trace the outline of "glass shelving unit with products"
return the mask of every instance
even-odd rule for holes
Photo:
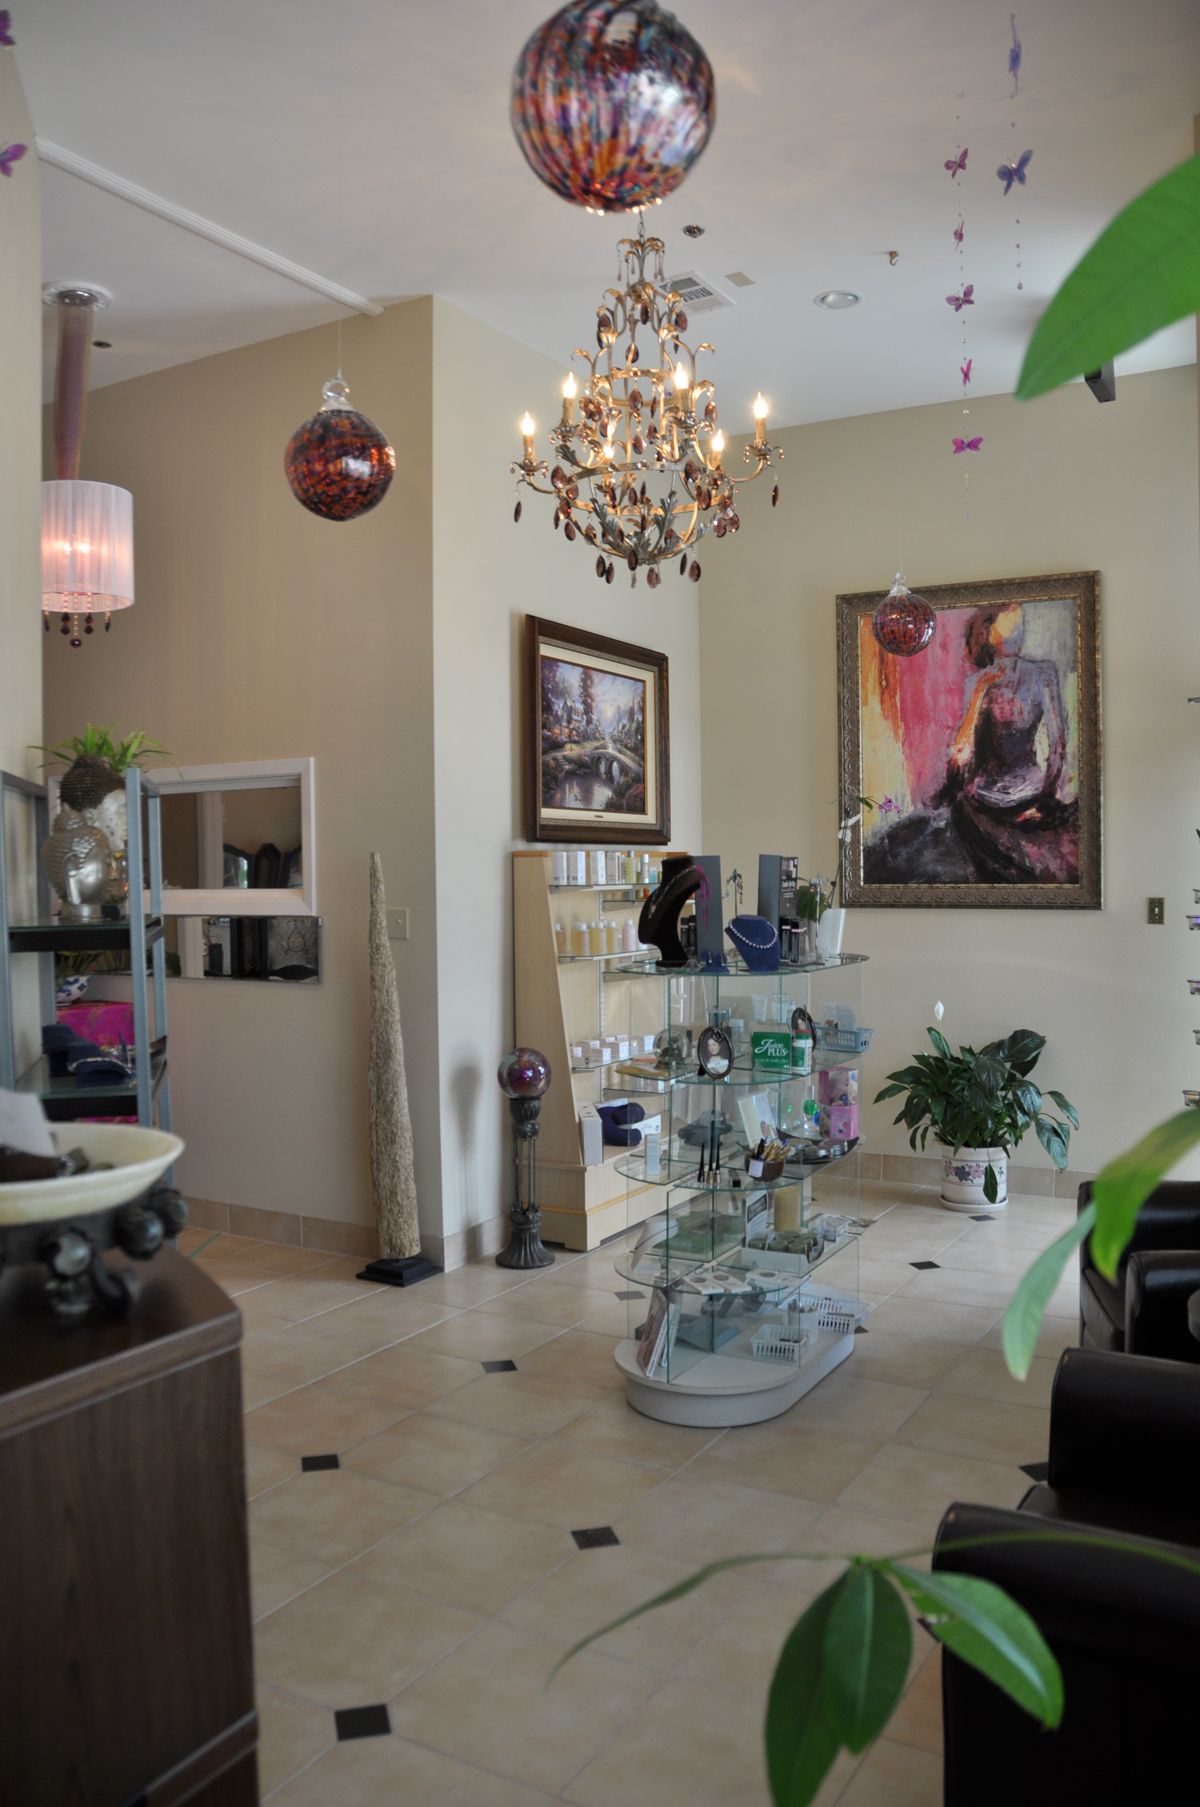
[[[616,1021],[615,997],[626,999],[630,1049],[605,1080],[605,1095],[640,1103],[650,1135],[617,1162],[636,1204],[616,1267],[636,1296],[629,1301],[628,1335],[615,1352],[632,1406],[666,1422],[709,1426],[753,1423],[784,1411],[849,1355],[866,1309],[858,1297],[858,1115],[861,1061],[871,1032],[861,1027],[862,957],[847,955],[826,964],[787,968],[769,977],[740,970],[662,972],[650,961],[613,964],[605,974],[609,1018]],[[723,1072],[701,1072],[697,1045],[709,1025],[723,1030],[733,1059]],[[658,1015],[653,1049],[634,1051],[635,1028]],[[805,1036],[805,1016],[792,1023],[798,1007],[816,1027],[815,1042]],[[644,1194],[652,1187],[662,1202],[647,1216]]]

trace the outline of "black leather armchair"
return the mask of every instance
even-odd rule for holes
[[[1080,1801],[1095,1807],[1158,1796],[1169,1775],[1190,1773],[1194,1763],[1195,1663],[1200,1644],[1200,1577],[1132,1551],[1064,1542],[995,1542],[957,1550],[960,1540],[1074,1532],[1082,1539],[1114,1533],[1200,1560],[1200,1489],[1194,1452],[1200,1444],[1200,1371],[1193,1365],[1074,1349],[1060,1360],[1052,1399],[1049,1468],[1046,1482],[1030,1488],[1017,1511],[955,1503],[941,1522],[933,1562],[934,1569],[976,1575],[1000,1586],[1031,1613],[1062,1667],[1066,1702],[1062,1726],[1051,1735],[970,1667],[944,1654],[945,1807],[1059,1807]]]
[[[1200,1363],[1200,1344],[1189,1331],[1188,1300],[1200,1287],[1200,1182],[1170,1181],[1160,1184],[1141,1208],[1132,1240],[1113,1283],[1102,1277],[1092,1262],[1090,1238],[1080,1248],[1080,1341],[1082,1348],[1157,1356],[1169,1360]],[[1079,1188],[1078,1207],[1081,1212],[1093,1197],[1090,1181]]]

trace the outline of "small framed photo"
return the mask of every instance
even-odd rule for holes
[[[703,1074],[712,1079],[723,1079],[731,1072],[733,1065],[733,1051],[731,1039],[724,1029],[710,1024],[702,1030],[697,1038],[696,1047],[700,1069]]]

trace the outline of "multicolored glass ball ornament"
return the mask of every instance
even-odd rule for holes
[[[897,656],[910,657],[924,650],[932,639],[936,624],[934,610],[924,598],[907,588],[902,573],[898,572],[890,590],[873,613],[872,624],[875,639],[884,651]]]
[[[707,144],[716,117],[713,70],[703,49],[675,18],[651,0],[571,0],[529,38],[514,68],[511,107],[512,126],[525,158],[541,181],[567,201],[601,213],[629,213],[660,201],[677,188]]]
[[[395,472],[395,451],[372,421],[349,406],[349,387],[339,376],[324,383],[322,408],[295,431],[284,455],[284,468],[292,492],[305,508],[324,519],[335,521],[351,520],[373,509],[385,496]]]
[[[497,1071],[498,1084],[507,1097],[524,1099],[539,1098],[544,1095],[551,1081],[551,1067],[545,1056],[535,1049],[517,1048],[505,1055],[499,1064]]]

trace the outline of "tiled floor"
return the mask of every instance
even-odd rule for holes
[[[660,1807],[767,1807],[760,1734],[767,1682],[785,1635],[803,1605],[836,1571],[832,1560],[778,1562],[741,1571],[613,1634],[546,1684],[552,1665],[575,1639],[715,1557],[742,1552],[883,1552],[926,1546],[952,1498],[1014,1505],[1029,1483],[1020,1466],[1046,1457],[1049,1388],[1058,1352],[1076,1339],[1074,1278],[1056,1293],[1030,1381],[1013,1383],[1000,1355],[999,1320],[1018,1275],[1074,1214],[1069,1202],[1020,1198],[986,1224],[941,1210],[932,1194],[865,1187],[861,1290],[875,1307],[850,1361],[783,1417],[755,1428],[710,1432],[657,1425],[626,1406],[611,1352],[628,1319],[612,1248],[570,1256],[532,1278],[481,1263],[403,1291],[357,1282],[358,1261],[198,1231],[182,1243],[237,1300],[245,1315],[244,1378],[263,1795],[278,1807],[543,1807],[550,1801],[602,1807],[641,1797]],[[843,1758],[826,1782],[821,1807],[933,1807],[941,1800],[937,1651],[919,1632],[911,1686],[885,1737],[860,1761]],[[384,1706],[390,1732],[343,1716],[348,1709]],[[301,1466],[311,1456],[338,1457],[338,1465]]]

